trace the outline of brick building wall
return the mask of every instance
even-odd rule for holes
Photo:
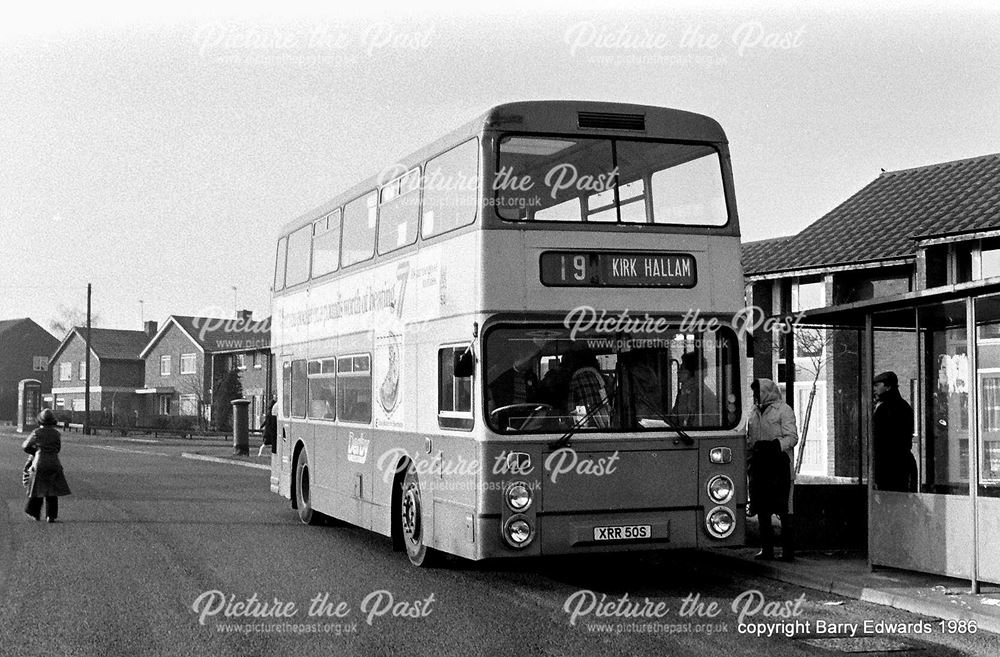
[[[83,390],[85,386],[85,378],[80,376],[80,363],[86,360],[85,340],[74,334],[49,366],[52,374],[52,391],[56,409],[73,410],[73,400],[84,399]],[[91,387],[100,386],[101,362],[91,354],[90,365]],[[64,364],[68,364],[69,378],[65,379],[62,375]],[[92,397],[92,407],[94,401]]]
[[[136,389],[142,387],[144,375],[143,361],[135,359],[96,358],[92,353],[90,360],[90,408],[92,412],[103,412],[109,418],[114,417],[116,423],[127,424],[134,420],[138,404]],[[81,376],[80,363],[85,362],[85,342],[79,335],[74,335],[51,363],[53,405],[57,410],[82,411],[85,406],[85,377]],[[64,362],[70,364],[71,376],[69,380],[62,380],[60,376]]]
[[[48,364],[48,359],[58,346],[59,341],[31,319],[26,319],[10,326],[0,334],[0,421],[15,421],[17,414],[17,398],[19,382],[24,379],[38,379],[41,383],[42,394],[50,392],[52,380]]]
[[[146,415],[158,415],[163,408],[161,397],[165,396],[169,397],[169,415],[197,415],[199,405],[203,413],[210,404],[211,396],[211,387],[206,374],[206,359],[202,350],[175,324],[168,324],[160,338],[146,354],[144,361],[145,388],[174,388],[172,393],[149,395],[144,407]],[[161,365],[165,356],[170,359],[169,374],[162,374]],[[193,372],[182,371],[187,364],[186,355],[193,363]]]

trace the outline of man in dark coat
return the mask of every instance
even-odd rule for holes
[[[917,492],[917,472],[916,463],[911,450],[913,434],[913,412],[911,407],[901,396],[898,389],[898,380],[894,371],[880,373],[873,381],[874,394],[876,402],[872,420],[873,452],[872,473],[874,486],[879,490]]]
[[[277,435],[277,418],[275,413],[276,399],[272,399],[268,405],[267,411],[261,426],[262,432],[262,443],[258,452],[258,456],[262,456],[264,452],[265,448],[269,448],[272,453],[276,453]]]

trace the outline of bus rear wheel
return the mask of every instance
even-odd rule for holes
[[[410,561],[414,565],[420,567],[430,567],[437,561],[438,553],[424,543],[425,535],[422,518],[422,505],[419,485],[415,468],[411,463],[403,479],[398,520],[403,543]]]
[[[296,460],[295,473],[295,492],[296,506],[299,518],[304,524],[315,525],[321,523],[321,515],[312,508],[310,493],[310,470],[306,453],[304,448],[299,454]]]

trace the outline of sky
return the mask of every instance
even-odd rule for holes
[[[886,171],[1000,152],[1000,6],[990,2],[654,3],[554,2],[509,0],[486,7],[467,2],[430,4],[367,2],[348,10],[337,4],[180,2],[166,6],[35,4],[0,19],[0,319],[30,316],[46,328],[61,308],[84,309],[89,281],[100,326],[139,329],[143,319],[162,322],[170,315],[230,316],[237,307],[268,316],[274,245],[279,227],[500,102],[538,99],[620,100],[707,113],[720,122],[729,137],[743,240],[747,241],[796,233]]]

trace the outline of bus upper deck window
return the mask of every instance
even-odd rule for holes
[[[342,266],[346,266],[372,258],[374,253],[377,217],[377,193],[373,192],[348,203],[344,208],[342,238]]]
[[[479,202],[479,143],[477,139],[472,139],[430,160],[426,166],[424,176],[422,223],[422,234],[424,238],[443,233],[475,222]]]
[[[383,254],[413,244],[416,240],[420,198],[419,190],[420,180],[420,169],[413,169],[404,175],[386,184],[381,190],[381,198],[379,208],[378,253]]]
[[[728,218],[719,160],[715,150],[704,152],[692,151],[693,159],[686,160],[674,166],[657,171],[652,174],[651,193],[653,204],[653,215],[656,223],[710,226],[720,226],[727,223]]]
[[[546,222],[574,221],[599,224],[616,223],[650,223],[701,226],[723,226],[728,220],[721,165],[717,150],[710,144],[590,138],[560,139],[517,135],[502,138],[493,184],[496,210],[501,219]]]
[[[285,284],[285,280],[287,237],[282,237],[278,242],[277,247],[273,286],[274,291],[278,291],[284,288]]]
[[[310,268],[312,233],[312,225],[308,225],[293,232],[288,239],[288,250],[286,264],[285,282],[286,286],[292,286],[308,281]]]
[[[335,271],[339,266],[340,245],[341,237],[341,212],[339,208],[332,213],[314,222],[312,268],[312,277],[317,277]]]

